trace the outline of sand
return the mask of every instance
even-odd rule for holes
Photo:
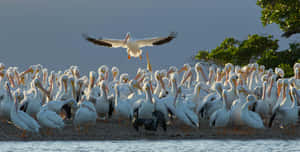
[[[196,128],[184,127],[179,121],[175,121],[170,125],[168,127],[165,133],[161,127],[155,132],[145,130],[141,128],[138,133],[128,121],[124,121],[119,124],[117,120],[111,119],[106,122],[99,120],[95,126],[90,126],[86,133],[83,129],[80,133],[74,129],[71,121],[66,121],[66,126],[62,131],[56,130],[52,130],[50,135],[46,135],[46,129],[41,129],[41,133],[37,134],[27,133],[27,137],[23,138],[21,137],[22,131],[17,128],[13,125],[5,122],[1,122],[0,137],[0,141],[36,141],[59,140],[138,140],[142,139],[147,140],[158,140],[191,139],[236,139],[241,140],[264,139],[299,139],[300,132],[295,131],[300,128],[300,124],[296,126],[295,130],[291,129],[288,130],[275,127],[270,129],[251,129],[243,127],[238,128],[238,130],[234,130],[233,128],[215,129],[210,128],[207,126],[207,122],[201,122],[200,128]]]

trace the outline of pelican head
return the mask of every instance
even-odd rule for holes
[[[126,73],[122,73],[124,74],[121,74],[120,78],[120,82],[123,83],[127,83],[129,79],[129,75]]]
[[[256,103],[256,97],[253,95],[248,95],[247,98],[247,103],[248,101],[251,105],[252,104]]]
[[[223,86],[222,82],[216,82],[213,88],[219,95],[221,95],[223,90]]]
[[[184,64],[182,68],[177,72],[180,73],[181,73],[181,72],[190,70],[191,66],[188,64]]]
[[[118,76],[119,74],[119,69],[118,68],[114,66],[114,68],[113,66],[111,70],[113,77],[113,78],[115,81]]]
[[[5,69],[5,65],[2,63],[0,63],[0,71],[1,71]]]
[[[131,38],[130,32],[127,32],[127,33],[124,40],[126,44]]]

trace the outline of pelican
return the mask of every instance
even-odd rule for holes
[[[96,123],[97,116],[97,112],[95,108],[93,103],[89,101],[87,101],[86,96],[83,96],[81,102],[79,103],[79,107],[76,112],[75,115],[73,122],[75,127],[77,127],[79,131],[81,128],[81,126],[84,126],[86,133],[88,128],[88,126],[91,125],[95,125]]]
[[[247,97],[247,101],[242,107],[241,112],[241,116],[240,116],[244,124],[248,126],[248,127],[255,128],[265,128],[263,122],[261,118],[256,112],[250,111],[248,109],[249,106],[255,104],[256,101],[255,96],[251,95],[248,95]]]
[[[128,59],[132,58],[130,57],[136,57],[134,58],[140,57],[138,58],[142,59],[142,51],[143,50],[139,49],[148,46],[161,45],[169,42],[175,38],[177,34],[178,33],[173,32],[168,35],[170,36],[164,37],[148,38],[140,40],[133,40],[131,37],[130,33],[128,32],[124,40],[112,39],[102,39],[104,38],[97,39],[90,37],[89,36],[84,34],[83,36],[86,40],[95,44],[111,48],[111,47],[116,48],[122,47],[127,49]]]
[[[229,103],[227,104],[230,108],[234,100],[236,100],[238,98],[237,93],[237,82],[238,76],[236,74],[232,74],[234,75],[231,75],[229,79],[230,89],[228,90],[223,90],[226,92],[224,92],[226,95],[227,100],[225,100]]]
[[[152,117],[152,112],[154,112],[155,108],[154,110],[155,101],[153,99],[151,92],[150,85],[149,83],[145,83],[144,88],[145,93],[146,97],[144,101],[142,102],[140,107],[138,111],[139,118],[144,119],[151,119]]]
[[[222,99],[222,95],[223,87],[221,82],[216,82],[214,88],[216,92],[211,93],[204,97],[203,101],[202,102],[196,109],[196,113],[198,114],[200,113],[202,118],[203,116],[204,118],[204,111],[206,115],[205,116],[206,118],[210,118],[213,113],[217,110],[223,107]]]
[[[30,115],[30,116],[35,117],[40,110],[41,105],[42,107],[42,98],[40,94],[40,93],[37,88],[41,87],[41,85],[42,85],[38,79],[34,79],[32,83],[32,87],[33,91],[31,94],[25,94],[24,92],[25,97],[24,98],[21,102],[20,106],[22,110]]]
[[[130,100],[126,98],[126,99],[121,98],[120,95],[120,91],[119,86],[117,83],[114,88],[115,88],[115,102],[114,106],[115,110],[116,113],[119,118],[119,122],[122,116],[122,118],[132,119],[133,114],[133,110],[131,106],[131,102]]]
[[[274,107],[271,118],[270,117],[269,127],[273,126],[272,125],[272,123],[276,116],[277,115],[281,116],[280,119],[282,122],[283,127],[285,127],[288,125],[294,125],[297,123],[298,119],[298,107],[297,102],[295,102],[294,94],[295,96],[296,94],[296,89],[294,88],[290,89],[288,80],[284,80],[284,91],[283,93],[284,95],[285,93],[284,98],[281,104],[275,107]],[[292,99],[293,97],[293,101]]]
[[[173,103],[175,107],[175,114],[178,119],[182,121],[186,124],[192,127],[198,128],[199,126],[199,120],[197,114],[188,107],[186,103],[182,101],[182,95],[181,97],[182,90],[181,92],[181,87],[179,87],[175,96],[174,103]]]
[[[12,98],[10,98],[10,94],[9,90],[10,91],[8,87],[6,87],[6,91],[7,92],[1,91],[1,95],[0,110],[0,114],[1,118],[5,119],[6,120],[10,120],[10,110],[14,103],[13,102]],[[9,85],[8,84],[7,80],[4,84],[5,86]]]
[[[48,129],[51,128],[56,129],[60,129],[64,128],[65,125],[62,118],[53,111],[49,110],[48,107],[49,106],[43,106],[39,112],[37,114],[37,119],[42,127],[44,127]]]
[[[108,99],[108,89],[103,79],[100,83],[100,87],[101,95],[98,97],[96,99],[95,107],[98,114],[99,115],[105,115],[106,117],[106,119],[109,115],[106,114],[110,114],[112,113],[111,109],[112,111],[112,104]]]
[[[25,137],[27,131],[37,133],[39,133],[40,126],[37,122],[36,120],[31,117],[26,113],[22,111],[19,110],[18,105],[18,100],[19,96],[18,92],[16,92],[14,93],[15,101],[12,107],[11,106],[10,114],[11,120],[16,127],[24,131],[21,137]],[[7,88],[8,88],[11,100],[13,100],[10,91],[10,89],[7,83]]]
[[[212,115],[210,119],[210,127],[226,127],[228,124],[230,120],[231,113],[230,106],[228,106],[228,103],[230,103],[226,101],[227,99],[225,92],[225,89],[222,94],[222,100],[223,104],[222,108],[219,109],[215,111]]]

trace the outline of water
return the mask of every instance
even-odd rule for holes
[[[296,144],[300,142],[297,140],[247,140],[243,141],[239,140],[169,140],[157,141],[139,140],[134,141],[54,141],[46,142],[48,141],[32,142],[0,142],[1,151],[5,151],[22,152],[26,151],[37,152],[49,152],[53,151],[64,152],[74,152],[78,151],[83,152],[91,151],[100,152],[108,151],[117,152],[125,152],[129,151],[144,152],[149,152],[153,151],[162,152],[173,152],[177,151],[184,152],[202,151],[217,152],[221,152],[232,151],[230,152],[241,151],[246,152],[257,151],[255,152],[261,151],[265,152],[272,151],[300,151],[300,147]]]

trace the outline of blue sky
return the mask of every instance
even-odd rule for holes
[[[226,37],[232,36],[238,39],[246,39],[248,34],[273,34],[276,38],[280,39],[280,48],[284,49],[288,47],[288,43],[293,42],[294,38],[286,39],[280,38],[281,32],[278,25],[270,25],[264,28],[260,22],[260,8],[256,6],[256,0],[245,0],[241,1],[237,0],[190,0],[186,1],[180,0],[154,0],[150,1],[134,0],[113,0],[109,1],[95,0],[74,0],[70,1],[62,0],[0,0],[0,61],[9,66],[18,66],[21,70],[30,65],[39,63],[52,70],[61,70],[73,65],[78,65],[81,71],[86,72],[97,69],[100,65],[105,64],[111,67],[115,65],[119,67],[122,72],[135,72],[138,67],[145,67],[145,60],[134,59],[128,60],[126,50],[120,48],[112,49],[93,45],[87,42],[82,38],[81,34],[86,33],[96,37],[124,38],[127,32],[131,32],[133,37],[140,38],[158,36],[166,36],[172,31],[178,32],[178,37],[170,43],[162,46],[144,48],[143,51],[149,51],[149,55],[154,69],[167,67],[171,65],[179,66],[188,61],[191,56],[196,54],[198,50],[215,48]]]

